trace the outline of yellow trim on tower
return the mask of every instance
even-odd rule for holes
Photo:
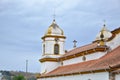
[[[51,34],[52,33],[51,30],[52,32],[52,27],[49,27],[47,31],[47,34],[44,35]]]
[[[56,58],[43,58],[38,61],[43,62],[50,61],[53,62],[58,62],[58,59]]]
[[[41,38],[44,39],[47,37],[51,37],[58,38],[65,38],[63,39],[67,38],[65,36],[53,35],[46,35]]]

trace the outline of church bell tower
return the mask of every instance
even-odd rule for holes
[[[55,18],[52,23],[47,30],[43,37],[42,38],[42,42],[43,40],[42,45],[42,56],[40,60],[41,64],[41,74],[46,73],[51,71],[61,65],[60,64],[60,63],[56,61],[57,58],[62,56],[65,52],[64,46],[66,37],[65,38],[63,30],[56,24]]]

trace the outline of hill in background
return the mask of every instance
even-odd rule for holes
[[[0,73],[2,74],[2,79],[0,80],[12,80],[13,77],[16,76],[22,75],[23,76],[28,80],[36,80],[36,73],[32,73],[28,72],[27,73],[22,71],[2,71],[1,69]]]

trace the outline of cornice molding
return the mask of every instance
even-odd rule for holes
[[[60,38],[62,38],[66,39],[66,37],[65,36],[53,35],[46,35],[44,36],[40,39],[44,39],[48,37]]]
[[[52,62],[58,62],[59,61],[58,58],[43,58],[38,60],[42,63],[43,62],[49,61]]]

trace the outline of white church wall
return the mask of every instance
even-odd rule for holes
[[[82,57],[76,57],[78,58],[74,58],[67,60],[63,61],[63,65],[67,65],[74,64],[80,62],[82,62]]]
[[[41,72],[39,73],[47,73],[55,69],[62,64],[59,62],[43,62],[45,63],[41,63]]]
[[[68,76],[54,77],[47,78],[37,79],[40,80],[109,80],[109,76],[108,72],[103,72],[99,73],[96,73],[86,74],[74,75]]]
[[[120,33],[118,34],[117,34],[115,38],[112,40],[106,43],[109,47],[110,45],[110,49],[112,49],[112,50],[119,46],[120,44]]]
[[[97,59],[101,57],[107,53],[105,52],[97,52],[92,54],[86,55],[85,54],[86,60],[87,61]],[[82,57],[84,56],[80,56],[80,57],[73,58],[68,60],[63,61],[63,65],[68,65],[77,63],[82,62],[83,62]]]
[[[86,61],[91,60],[97,59],[105,55],[107,52],[97,52],[86,56]]]
[[[54,53],[53,49],[54,49],[53,43],[54,44],[56,43],[53,41],[46,41],[45,44],[45,54],[53,54]]]
[[[59,39],[59,43],[58,43],[60,48],[60,52],[61,56],[63,54],[65,54],[65,48],[64,47],[65,43],[64,45],[65,39],[61,39],[63,38]]]
[[[115,76],[115,80],[120,80],[120,74],[116,74]]]

